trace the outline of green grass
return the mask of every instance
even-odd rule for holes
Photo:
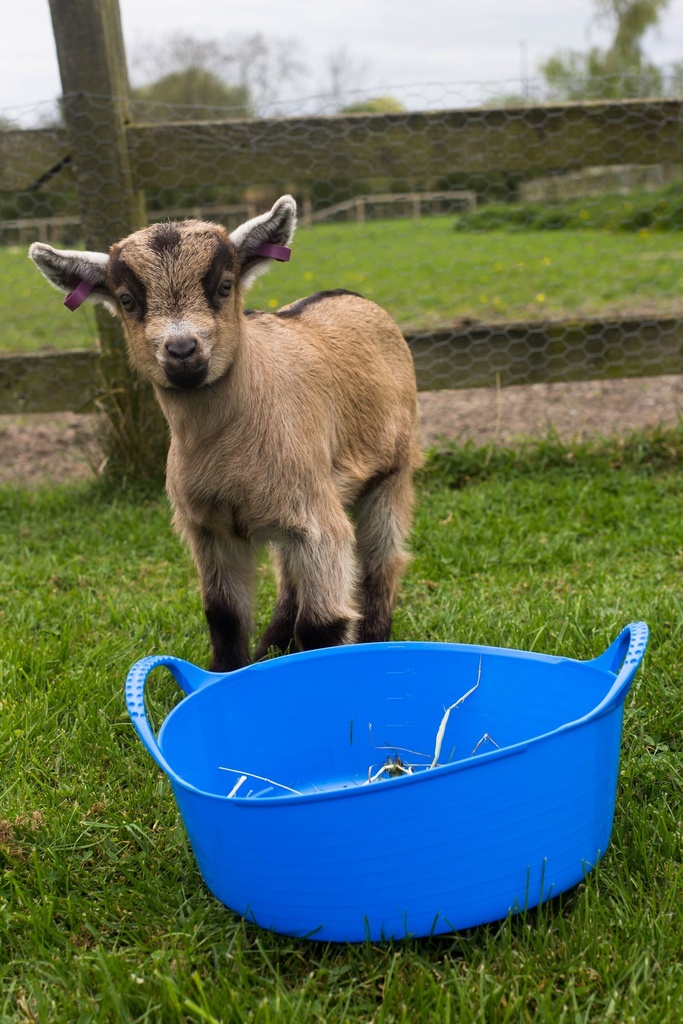
[[[30,352],[47,349],[91,348],[97,346],[97,334],[93,308],[87,305],[76,313],[69,313],[62,304],[63,296],[45,281],[27,257],[27,246],[0,246],[0,325],[0,352]]]
[[[600,230],[458,232],[453,217],[432,217],[415,222],[403,220],[323,225],[297,231],[291,263],[276,266],[255,285],[247,300],[254,307],[272,309],[317,290],[340,287],[358,291],[387,308],[403,327],[428,326],[463,319],[540,319],[548,317],[657,310],[658,315],[681,311],[683,296],[683,231],[616,233]],[[74,314],[64,310],[58,293],[43,281],[27,259],[23,247],[0,248],[0,276],[5,284],[0,293],[0,351],[34,351],[47,346],[65,348],[96,345],[94,314],[87,304]]]
[[[683,802],[683,608],[681,528],[683,428],[628,439],[567,448],[551,440],[519,451],[463,447],[431,459],[420,477],[411,566],[400,596],[394,636],[504,645],[587,658],[599,654],[627,621],[643,618],[652,626],[650,648],[626,702],[619,789],[612,844],[598,870],[576,889],[534,912],[455,935],[390,944],[320,945],[273,935],[241,921],[208,894],[198,874],[167,783],[137,740],[124,709],[123,684],[130,663],[149,653],[169,652],[205,665],[208,649],[194,569],[170,530],[167,504],[154,493],[107,494],[94,487],[31,492],[0,488],[0,674],[0,1022],[177,1021],[334,1022],[598,1022],[678,1024],[683,1003],[683,857],[681,821]],[[152,706],[159,719],[176,696],[168,677],[153,680]],[[272,578],[264,568],[259,599],[259,626],[264,624],[273,596]]]

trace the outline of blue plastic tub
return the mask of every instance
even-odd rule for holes
[[[360,941],[441,933],[484,923],[545,901],[580,882],[606,852],[613,823],[624,701],[647,644],[647,625],[629,624],[600,657],[587,661],[481,646],[419,642],[352,645],[287,656],[225,674],[211,674],[173,657],[148,657],[133,665],[126,684],[127,707],[142,742],[168,776],[203,879],[218,899],[250,921],[282,933],[324,940]],[[145,712],[144,691],[149,673],[165,665],[188,695],[170,712],[156,739]]]

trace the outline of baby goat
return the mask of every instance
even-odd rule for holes
[[[51,284],[73,293],[64,301],[74,309],[86,294],[121,318],[133,368],[152,383],[171,430],[166,486],[174,511],[174,526],[189,545],[198,570],[212,648],[211,670],[230,671],[248,663],[255,569],[255,545],[272,544],[279,588],[275,612],[254,654],[260,659],[273,647],[283,651],[389,639],[396,588],[408,558],[402,546],[410,525],[413,499],[412,476],[421,459],[418,438],[415,377],[411,356],[400,330],[384,310],[356,294],[342,290],[317,293],[272,313],[242,309],[242,294],[274,258],[287,259],[296,221],[296,203],[284,195],[264,214],[247,221],[230,234],[218,225],[193,220],[147,226],[112,246],[108,254],[57,250],[35,242],[28,253]]]

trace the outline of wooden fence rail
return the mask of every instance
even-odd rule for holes
[[[456,328],[405,332],[413,355],[420,390],[459,388],[466,379],[468,387],[490,386],[496,381],[503,386],[545,382],[563,382],[683,372],[683,321],[674,318],[648,319],[632,317],[624,319],[576,321],[562,320],[539,323],[475,323]],[[105,385],[99,353],[93,349],[62,352],[0,355],[0,413],[13,414],[60,411],[91,412]]]
[[[319,181],[383,177],[422,179],[454,174],[487,175],[494,170],[525,176],[616,164],[680,164],[683,147],[683,103],[679,100],[626,100],[510,109],[477,109],[412,113],[135,125],[123,125],[133,181],[137,187],[174,188],[216,185],[216,167],[225,166],[231,185],[247,187],[287,180],[296,181],[302,189]],[[51,171],[75,183],[72,143],[67,129],[3,132],[0,159],[0,190],[20,191],[32,188]]]

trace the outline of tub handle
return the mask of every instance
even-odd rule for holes
[[[128,713],[142,743],[159,766],[166,774],[175,779],[176,774],[165,759],[159,747],[145,709],[144,694],[147,678],[152,671],[159,667],[167,667],[186,694],[195,692],[208,682],[217,678],[218,674],[209,672],[181,659],[171,656],[160,655],[143,658],[133,665],[129,672],[125,687],[125,696]]]
[[[625,698],[647,647],[649,636],[649,628],[645,622],[639,621],[627,625],[603,654],[586,663],[605,671],[616,673],[616,677],[610,689],[592,714],[606,713]]]

